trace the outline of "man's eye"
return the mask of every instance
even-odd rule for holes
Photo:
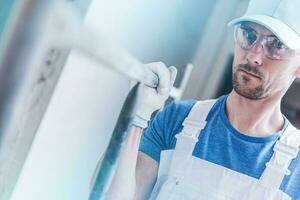
[[[243,34],[247,41],[249,45],[252,45],[257,39],[257,34],[256,36],[255,32],[248,30],[243,30]]]
[[[286,49],[287,47],[278,39],[274,39],[271,44],[271,45],[274,49],[283,50],[281,49]]]

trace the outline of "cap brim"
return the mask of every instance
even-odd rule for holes
[[[253,22],[261,25],[267,28],[268,29],[275,35],[287,46],[292,49],[300,49],[300,36],[293,30],[288,26],[280,21],[274,18],[264,15],[246,15],[239,18],[237,18],[233,20],[228,23],[228,26],[233,26],[246,21]]]

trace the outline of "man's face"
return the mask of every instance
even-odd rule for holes
[[[281,96],[284,94],[300,71],[300,55],[292,55],[289,59],[281,60],[277,60],[266,57],[264,51],[262,44],[258,43],[248,50],[243,49],[237,43],[235,46],[235,56],[233,64],[233,87],[236,92],[240,95],[249,99],[262,99],[270,97],[277,94]],[[253,29],[259,34],[264,35],[274,35],[269,30],[262,26],[254,23],[249,23],[248,26]]]

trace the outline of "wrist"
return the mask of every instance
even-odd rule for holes
[[[137,116],[136,114],[132,121],[132,125],[136,126],[137,127],[143,128],[143,129],[147,127],[148,125],[148,121],[150,120],[150,116],[149,119],[145,119],[137,114]]]
[[[159,107],[157,106],[147,105],[143,105],[139,107],[136,112],[136,116],[138,116],[138,117],[148,121],[150,121],[152,115],[155,111],[159,109]]]

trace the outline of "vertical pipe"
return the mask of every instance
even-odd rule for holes
[[[123,106],[115,127],[111,138],[108,146],[104,154],[104,157],[101,164],[92,188],[89,198],[89,200],[96,200],[103,199],[110,185],[116,168],[120,153],[125,142],[128,134],[129,130],[131,124],[130,123],[132,119],[135,108],[137,94],[138,84],[136,84],[131,90],[128,95]]]

